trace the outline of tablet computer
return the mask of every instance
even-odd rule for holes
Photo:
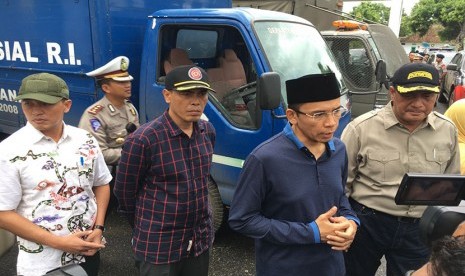
[[[440,174],[442,175],[430,174],[424,174],[408,173],[405,174],[395,197],[395,201],[397,205],[430,205],[453,206],[457,206],[463,198],[465,194],[465,176],[460,175]]]

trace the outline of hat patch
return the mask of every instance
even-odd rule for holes
[[[202,72],[196,67],[191,68],[188,72],[188,76],[193,80],[201,80],[203,76],[202,77]]]
[[[414,72],[409,73],[407,79],[411,80],[410,79],[419,77],[423,78],[427,78],[431,80],[434,78],[430,72],[422,71],[416,71]]]
[[[128,65],[129,67],[128,63],[127,63],[125,58],[121,58],[121,62],[120,67],[122,71],[127,71],[128,69]]]

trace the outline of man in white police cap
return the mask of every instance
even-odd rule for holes
[[[86,109],[79,122],[79,127],[87,130],[96,138],[102,150],[107,165],[115,166],[120,159],[122,146],[128,134],[135,130],[139,125],[138,113],[133,105],[129,101],[131,94],[131,82],[134,78],[128,73],[129,59],[123,55],[115,58],[103,66],[86,74],[88,76],[95,77],[105,96],[90,107]]]

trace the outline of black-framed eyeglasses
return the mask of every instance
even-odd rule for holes
[[[311,118],[315,121],[323,121],[327,119],[328,117],[332,115],[335,119],[339,119],[344,116],[348,113],[348,111],[345,107],[341,106],[340,107],[333,110],[334,111],[326,112],[322,112],[306,113],[298,110],[294,110],[296,113],[304,115]]]

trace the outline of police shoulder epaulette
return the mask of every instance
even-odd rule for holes
[[[104,107],[103,105],[94,105],[96,106],[92,106],[88,111],[88,113],[95,115],[101,111]]]

